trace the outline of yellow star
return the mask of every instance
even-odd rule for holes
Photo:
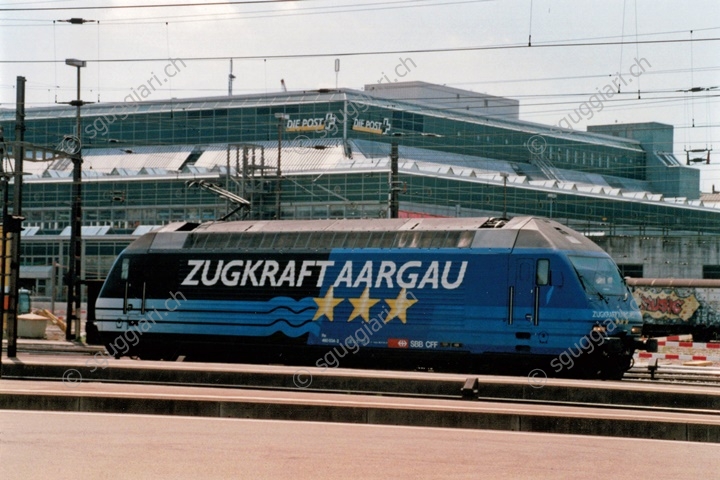
[[[348,322],[359,316],[366,322],[370,322],[370,308],[379,302],[379,299],[373,299],[369,298],[369,287],[366,288],[360,297],[355,299],[351,298],[349,300],[354,308],[348,320]]]
[[[407,293],[405,288],[403,288],[395,300],[385,299],[386,303],[390,306],[391,309],[386,318],[384,323],[388,323],[392,318],[398,317],[403,324],[407,322],[406,315],[407,309],[408,309],[419,300],[413,299],[408,299],[406,293]]]
[[[334,287],[331,286],[323,298],[313,298],[318,307],[318,309],[315,314],[313,321],[317,320],[324,314],[332,323],[334,308],[345,299],[337,299],[333,297],[334,291]]]

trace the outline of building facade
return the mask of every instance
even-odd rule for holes
[[[672,154],[672,127],[658,123],[599,126],[580,132],[517,120],[517,102],[413,81],[405,88],[346,89],[131,103],[93,104],[82,109],[84,278],[103,278],[117,254],[135,237],[155,226],[178,221],[200,222],[226,218],[387,218],[393,192],[398,196],[401,215],[474,216],[538,215],[554,218],[599,239],[689,236],[709,238],[720,233],[720,208],[700,200],[698,170],[683,165]],[[22,264],[26,286],[45,296],[61,293],[61,274],[68,257],[72,161],[62,159],[51,162],[24,162],[23,216]],[[32,145],[54,148],[75,131],[75,108],[49,107],[27,109],[25,140]],[[1,110],[0,123],[8,133],[14,130],[14,111]],[[217,191],[229,192],[249,201],[249,208],[241,208]],[[398,176],[392,179],[391,145],[398,144]],[[620,264],[637,265],[638,257],[624,263],[626,251],[611,252]],[[4,170],[13,170],[12,160],[5,159]]]

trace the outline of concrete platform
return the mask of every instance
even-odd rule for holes
[[[546,401],[598,405],[662,407],[675,410],[689,409],[720,413],[720,386],[697,386],[642,383],[623,381],[586,381],[525,377],[476,376],[420,372],[387,371],[256,365],[137,361],[125,358],[118,360],[98,354],[90,357],[47,356],[21,355],[14,359],[3,358],[2,378],[22,378],[63,381],[69,384],[95,382],[136,382],[187,385],[325,392],[347,391],[357,393],[392,395],[403,394],[441,396],[458,399],[468,379],[478,379],[472,390],[466,392],[466,399],[537,402]]]
[[[461,429],[452,429],[339,423],[94,413],[19,411],[0,410],[0,431],[5,441],[0,449],[3,480],[53,479],[58,480],[99,479],[128,480],[265,479],[320,480],[355,479],[552,480],[582,477],[589,480],[688,479],[715,479],[720,468],[718,444],[654,440]]]
[[[0,409],[118,413],[288,420],[302,420],[387,425],[396,425],[591,435],[720,443],[720,416],[664,412],[649,412],[614,409],[535,405],[511,405],[493,402],[466,402],[450,400],[393,398],[368,395],[356,395],[298,392],[282,392],[194,387],[180,387],[149,385],[128,385],[97,383],[79,383],[73,384],[42,381],[22,381],[1,379],[0,384]]]

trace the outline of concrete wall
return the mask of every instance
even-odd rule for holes
[[[593,237],[593,241],[610,254],[613,259],[619,264],[635,265],[642,264],[644,268],[643,277],[648,278],[703,278],[703,266],[720,266],[720,236],[654,236],[652,237]]]

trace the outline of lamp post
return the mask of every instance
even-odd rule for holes
[[[81,304],[80,279],[82,260],[82,239],[81,235],[82,221],[82,186],[81,182],[82,178],[81,107],[86,103],[81,100],[81,68],[86,67],[86,61],[75,59],[66,59],[65,64],[77,68],[77,99],[68,103],[76,108],[76,139],[65,139],[64,144],[66,151],[70,153],[73,164],[71,209],[71,225],[68,270],[68,293],[66,315],[66,340],[71,340],[76,337],[72,334],[74,323],[76,327],[75,332],[80,337],[80,319],[79,315]],[[76,144],[72,146],[72,140],[76,140]]]
[[[282,113],[275,113],[275,117],[278,121],[278,152],[277,171],[276,194],[276,219],[281,220],[281,190],[282,178],[281,161],[282,139],[282,135],[284,122],[289,119],[289,115]]]

